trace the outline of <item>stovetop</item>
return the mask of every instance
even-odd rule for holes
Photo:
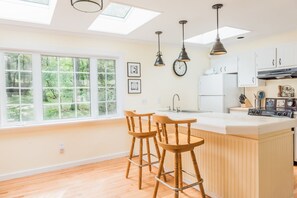
[[[267,108],[263,108],[257,109],[253,108],[249,109],[248,114],[248,115],[261,116],[280,117],[286,117],[293,118],[294,116],[294,112],[297,112],[297,99],[295,98],[266,98],[265,101],[265,107]]]
[[[249,109],[248,111],[248,115],[258,116],[262,116],[279,117],[286,117],[293,118],[294,116],[294,111],[292,109],[278,108],[263,108],[261,109]]]

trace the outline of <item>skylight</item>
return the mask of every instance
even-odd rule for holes
[[[161,14],[158,12],[152,11],[144,9],[138,8],[116,3],[110,3],[106,9],[98,16],[88,29],[95,31],[111,33],[120,34],[126,35],[148,22]]]
[[[10,0],[8,1],[4,0],[0,0],[0,19],[5,19],[9,20],[26,22],[42,24],[50,24],[52,19],[53,14],[56,6],[57,0]]]
[[[185,40],[185,42],[191,43],[202,44],[208,44],[214,42],[215,42],[216,36],[217,36],[217,32],[216,30],[212,30],[212,31],[201,34]],[[244,34],[248,33],[251,31],[239,29],[225,26],[226,27],[219,28],[219,35],[221,40],[228,38],[233,37]]]
[[[102,15],[113,17],[121,18],[122,19],[126,18],[126,17],[131,9],[133,7],[129,6],[120,4],[112,3],[102,12]]]

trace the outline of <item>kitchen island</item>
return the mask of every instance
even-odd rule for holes
[[[192,135],[200,137],[205,140],[205,144],[197,148],[195,151],[201,173],[204,180],[204,186],[207,194],[212,197],[227,198],[289,198],[293,197],[293,188],[294,184],[293,177],[293,133],[291,128],[297,126],[297,120],[288,118],[257,117],[245,115],[236,115],[220,113],[187,113],[157,112],[157,114],[166,115],[173,119],[197,118],[197,123],[192,125]],[[191,161],[190,155],[184,153],[183,158],[183,168],[189,172],[194,173]],[[165,164],[165,169],[173,169],[173,156],[168,155]],[[191,182],[196,179],[185,175],[185,182]]]

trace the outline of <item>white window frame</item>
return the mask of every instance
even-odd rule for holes
[[[34,103],[34,120],[29,122],[16,122],[8,123],[6,117],[6,107],[7,103],[6,92],[1,92],[0,97],[0,128],[6,128],[24,126],[44,125],[51,124],[60,123],[75,122],[95,120],[117,119],[123,117],[123,109],[124,87],[124,65],[123,58],[119,55],[107,55],[103,56],[97,55],[75,54],[67,53],[69,54],[50,52],[35,52],[23,50],[11,50],[0,50],[0,65],[5,66],[4,55],[6,53],[23,53],[32,55],[32,78]],[[58,120],[43,120],[43,98],[42,96],[43,92],[42,81],[41,58],[42,55],[49,56],[57,56],[70,57],[89,58],[90,62],[90,106],[91,110],[90,112],[91,116],[86,118],[56,119]],[[117,114],[113,115],[99,116],[98,109],[98,80],[97,73],[98,75],[97,62],[98,59],[108,59],[115,60],[116,68],[116,92]],[[5,67],[0,67],[0,90],[5,90]]]

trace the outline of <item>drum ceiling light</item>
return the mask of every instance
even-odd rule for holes
[[[103,9],[103,0],[71,0],[71,4],[75,9],[80,11],[82,12],[91,13],[98,12]]]

